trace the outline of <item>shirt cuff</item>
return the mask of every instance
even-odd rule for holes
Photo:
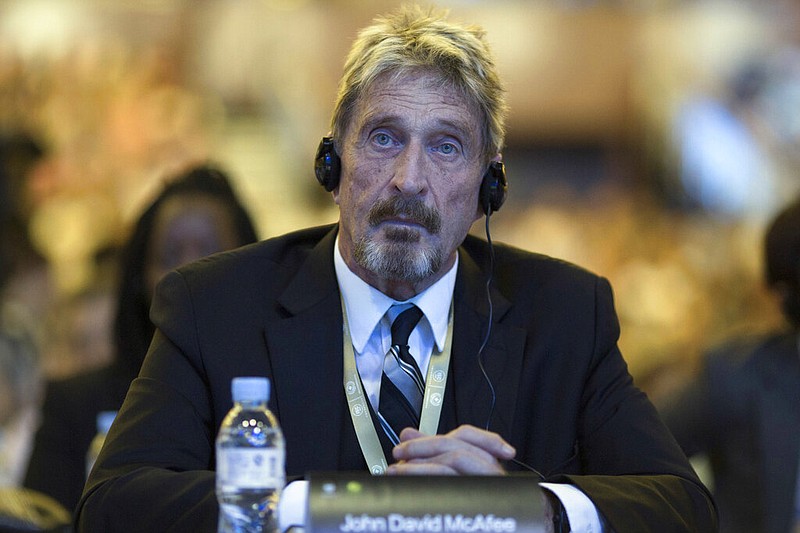
[[[598,511],[593,503],[584,493],[574,486],[566,484],[544,483],[540,483],[541,487],[551,491],[560,501],[567,515],[570,526],[570,531],[584,533],[602,533],[602,528]]]
[[[278,510],[278,532],[284,532],[294,528],[302,529],[306,526],[307,518],[309,482],[306,480],[298,480],[290,483],[283,488],[279,501]]]

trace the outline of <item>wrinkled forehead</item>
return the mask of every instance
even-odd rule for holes
[[[372,80],[356,102],[355,111],[349,118],[348,131],[351,126],[358,127],[366,121],[374,119],[373,115],[377,112],[376,105],[390,103],[407,104],[411,106],[426,103],[438,105],[438,109],[446,110],[450,122],[474,134],[478,143],[484,141],[481,137],[485,123],[485,118],[480,107],[462,87],[436,70],[425,68],[405,68],[382,73]]]

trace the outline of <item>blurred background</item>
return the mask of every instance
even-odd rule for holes
[[[800,190],[800,3],[796,1],[564,0],[439,1],[456,18],[484,25],[508,87],[511,110],[505,156],[510,184],[510,200],[492,220],[492,239],[573,261],[611,279],[622,324],[621,347],[639,384],[655,398],[692,370],[700,352],[733,331],[766,329],[782,319],[761,284],[762,236],[768,219]],[[312,160],[319,138],[325,134],[343,58],[358,28],[400,2],[335,0],[0,0],[0,121],[5,179],[4,201],[23,230],[9,263],[17,266],[6,289],[8,306],[29,317],[37,330],[46,378],[63,377],[103,360],[108,338],[98,324],[111,315],[114,253],[141,206],[173,171],[208,158],[230,171],[264,238],[305,226],[335,221],[338,212],[312,175]]]

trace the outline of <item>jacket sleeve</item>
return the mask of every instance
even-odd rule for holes
[[[595,278],[594,291],[594,317],[583,321],[593,325],[594,335],[581,332],[581,337],[594,339],[590,350],[581,349],[580,353],[591,353],[590,358],[566,349],[564,357],[572,356],[560,386],[574,389],[579,399],[574,405],[576,435],[575,456],[569,466],[551,473],[549,481],[570,483],[581,489],[593,502],[610,530],[618,532],[656,532],[685,531],[708,532],[717,531],[717,514],[711,495],[698,479],[684,454],[645,394],[636,387],[617,345],[619,330],[610,285],[603,278]]]
[[[180,275],[171,273],[163,282],[154,317],[171,316],[169,320],[156,319],[159,327],[138,378],[134,380],[89,479],[76,511],[76,530],[84,532],[169,531],[216,532],[218,510],[214,490],[213,454],[216,425],[209,399],[210,393],[197,346],[196,330],[191,321],[191,303]]]

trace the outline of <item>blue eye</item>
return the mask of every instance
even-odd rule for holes
[[[452,154],[456,151],[456,147],[453,144],[449,143],[445,143],[440,146],[439,149],[442,154],[448,155]]]
[[[379,133],[375,135],[374,140],[378,145],[385,146],[389,145],[391,143],[391,139],[388,134],[383,133]]]

